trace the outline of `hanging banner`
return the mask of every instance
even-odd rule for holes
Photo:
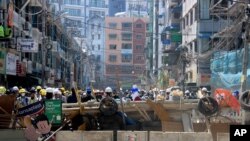
[[[9,27],[13,27],[14,23],[13,24],[14,10],[14,5],[12,1],[13,0],[10,0],[8,7],[8,17],[7,24]]]
[[[37,53],[38,51],[38,44],[33,40],[35,39],[23,39],[19,38],[18,40],[17,38],[17,50],[23,52],[28,52]]]
[[[0,74],[4,74],[5,72],[5,58],[6,54],[5,50],[4,50],[0,48]]]
[[[16,75],[16,64],[17,56],[16,55],[11,53],[7,53],[6,60],[6,74],[12,75]]]

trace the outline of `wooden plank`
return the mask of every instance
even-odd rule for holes
[[[160,119],[162,121],[168,121],[169,120],[169,116],[167,112],[164,107],[163,107],[161,103],[155,103],[150,100],[147,100],[147,104],[155,111],[157,115]]]

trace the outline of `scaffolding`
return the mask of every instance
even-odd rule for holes
[[[214,21],[218,20],[225,21],[224,23],[220,25],[221,29],[220,31],[216,33],[212,36],[213,42],[212,44],[213,48],[216,48],[216,50],[225,50],[227,51],[241,48],[241,46],[239,43],[242,37],[242,29],[246,17],[245,16],[245,11],[248,1],[247,3],[248,0],[229,1],[227,0],[210,0],[210,11],[212,18],[213,16]]]

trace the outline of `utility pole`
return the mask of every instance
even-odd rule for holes
[[[249,8],[247,7],[245,12],[246,16],[245,27],[244,26],[245,31],[243,32],[244,42],[244,47],[243,62],[242,70],[241,85],[241,92],[242,92],[246,91],[247,85],[247,76],[248,64],[249,60],[248,62],[249,54],[248,55],[249,51],[249,26],[250,28],[249,23],[249,15],[250,13],[247,12],[249,12]]]
[[[45,85],[45,65],[46,67],[45,61],[46,57],[45,54],[46,56],[45,51],[45,27],[46,21],[45,23],[46,18],[45,20],[46,16],[46,7],[45,9],[46,4],[46,0],[43,0],[42,3],[43,12],[42,13],[42,43],[41,47],[42,61],[42,66],[41,81],[42,81],[41,84],[43,88]]]
[[[158,51],[159,53],[158,48],[158,35],[159,31],[158,20],[159,6],[159,0],[156,0],[155,5],[155,18],[154,16],[155,20],[155,38],[156,36],[155,41],[155,58],[156,60],[155,69],[159,70],[158,69],[158,56],[159,58]],[[158,71],[156,71],[157,76],[158,78]]]

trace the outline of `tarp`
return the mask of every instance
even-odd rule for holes
[[[242,74],[242,69],[243,55],[244,51],[241,49],[238,50],[226,52],[224,51],[222,52],[218,52],[214,53],[213,58],[212,60],[211,58],[211,84],[213,84],[213,87],[216,88],[223,88],[233,90],[239,90],[241,85],[241,82],[240,82]],[[247,88],[250,89],[250,61],[249,62],[247,74]],[[249,59],[250,60],[250,56]]]

